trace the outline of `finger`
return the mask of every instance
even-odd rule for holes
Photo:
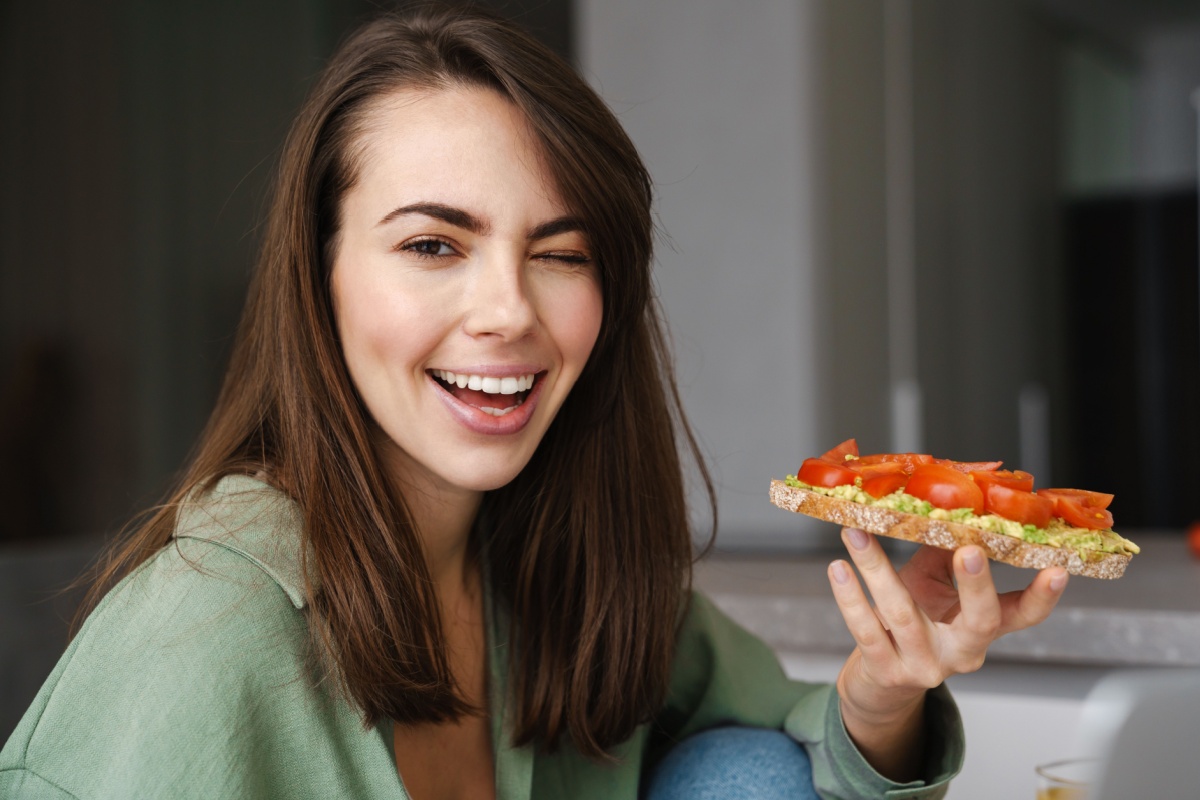
[[[1053,567],[1041,571],[1025,590],[1006,593],[1000,597],[1002,616],[1000,635],[1027,628],[1040,623],[1046,619],[1061,598],[1068,582],[1068,573],[1061,567]]]
[[[927,639],[924,616],[895,570],[875,537],[855,528],[843,528],[842,536],[851,557],[858,568],[875,603],[876,610],[884,625],[896,639],[901,650],[923,646]]]
[[[957,612],[958,593],[953,574],[953,551],[930,546],[921,546],[898,573],[914,601],[929,619],[942,622]]]
[[[894,643],[866,596],[851,567],[846,561],[838,560],[829,565],[828,574],[834,597],[848,629],[866,658],[875,661],[885,657],[894,657],[895,651]]]
[[[991,576],[988,560],[982,549],[972,544],[958,549],[953,556],[954,570],[958,585],[960,604],[960,612],[951,627],[955,630],[955,647],[959,661],[955,665],[956,671],[965,672],[974,671],[981,666],[988,647],[999,634],[1002,622],[1001,603]]]

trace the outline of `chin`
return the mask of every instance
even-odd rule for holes
[[[464,470],[454,475],[448,475],[443,478],[463,490],[478,492],[488,492],[504,487],[513,481],[527,465],[529,459],[525,459],[517,463],[510,463],[492,465],[476,462],[471,469]]]

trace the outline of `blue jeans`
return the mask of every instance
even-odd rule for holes
[[[723,727],[702,732],[684,740],[674,747],[657,767],[645,786],[645,800],[805,800],[819,800],[813,786],[811,765],[806,751],[790,737],[779,731],[740,727]]]

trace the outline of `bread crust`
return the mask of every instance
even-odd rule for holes
[[[1038,569],[1061,565],[1071,574],[1103,579],[1116,579],[1123,575],[1131,556],[1117,553],[1097,553],[1085,559],[1074,550],[1029,542],[956,522],[932,519],[924,516],[832,497],[791,486],[780,480],[772,480],[769,493],[771,502],[780,508],[875,534],[953,550],[970,543],[981,547],[989,558],[1018,567]]]

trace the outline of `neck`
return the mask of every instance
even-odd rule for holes
[[[451,631],[465,621],[475,620],[482,601],[482,579],[477,560],[470,558],[470,535],[483,493],[467,493],[462,496],[453,493],[449,496],[408,492],[405,497],[424,551],[430,576],[433,582],[444,625]],[[457,646],[450,644],[452,652]]]
[[[384,457],[393,491],[401,497],[410,514],[425,555],[428,571],[443,605],[455,603],[476,584],[476,571],[468,561],[471,531],[483,499],[483,493],[446,485],[404,463],[398,463],[394,453],[392,458]]]
[[[413,491],[404,492],[404,497],[423,547],[429,572],[439,595],[444,601],[459,594],[470,582],[471,569],[468,560],[471,531],[482,500],[482,492],[443,492]]]

